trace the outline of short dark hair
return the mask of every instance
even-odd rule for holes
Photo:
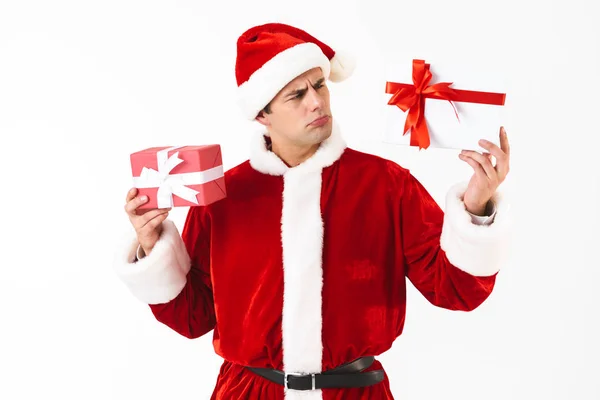
[[[264,107],[262,111],[266,113],[266,114],[270,114],[271,112],[271,105],[270,103],[268,104]]]

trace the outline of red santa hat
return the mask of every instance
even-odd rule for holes
[[[354,61],[349,55],[336,52],[330,47],[302,30],[288,25],[277,23],[271,23],[250,28],[240,36],[237,43],[236,76],[238,87],[238,102],[243,113],[249,120],[255,119],[258,114],[277,94],[281,89],[298,76],[311,69],[317,67],[321,68],[325,78],[333,82],[339,82],[349,77],[354,69]]]

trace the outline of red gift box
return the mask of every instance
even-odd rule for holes
[[[138,190],[138,196],[144,195],[148,196],[148,201],[139,207],[139,209],[165,208],[189,206],[208,205],[226,197],[226,193],[220,145],[205,145],[201,146],[155,147],[143,150],[130,155],[134,185]]]

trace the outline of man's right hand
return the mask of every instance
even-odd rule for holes
[[[149,255],[159,238],[162,231],[162,222],[166,219],[171,208],[159,209],[152,209],[136,210],[149,199],[145,196],[137,196],[138,189],[134,187],[127,192],[125,210],[137,234],[138,241],[147,256]]]

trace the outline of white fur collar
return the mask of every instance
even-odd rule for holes
[[[319,148],[312,157],[308,159],[298,166],[290,168],[274,153],[267,149],[264,130],[254,135],[251,144],[251,148],[250,163],[253,168],[261,173],[278,176],[284,175],[288,170],[301,171],[305,172],[319,170],[332,165],[336,161],[341,157],[347,145],[341,135],[338,125],[333,120],[332,132],[331,136],[320,144]]]

